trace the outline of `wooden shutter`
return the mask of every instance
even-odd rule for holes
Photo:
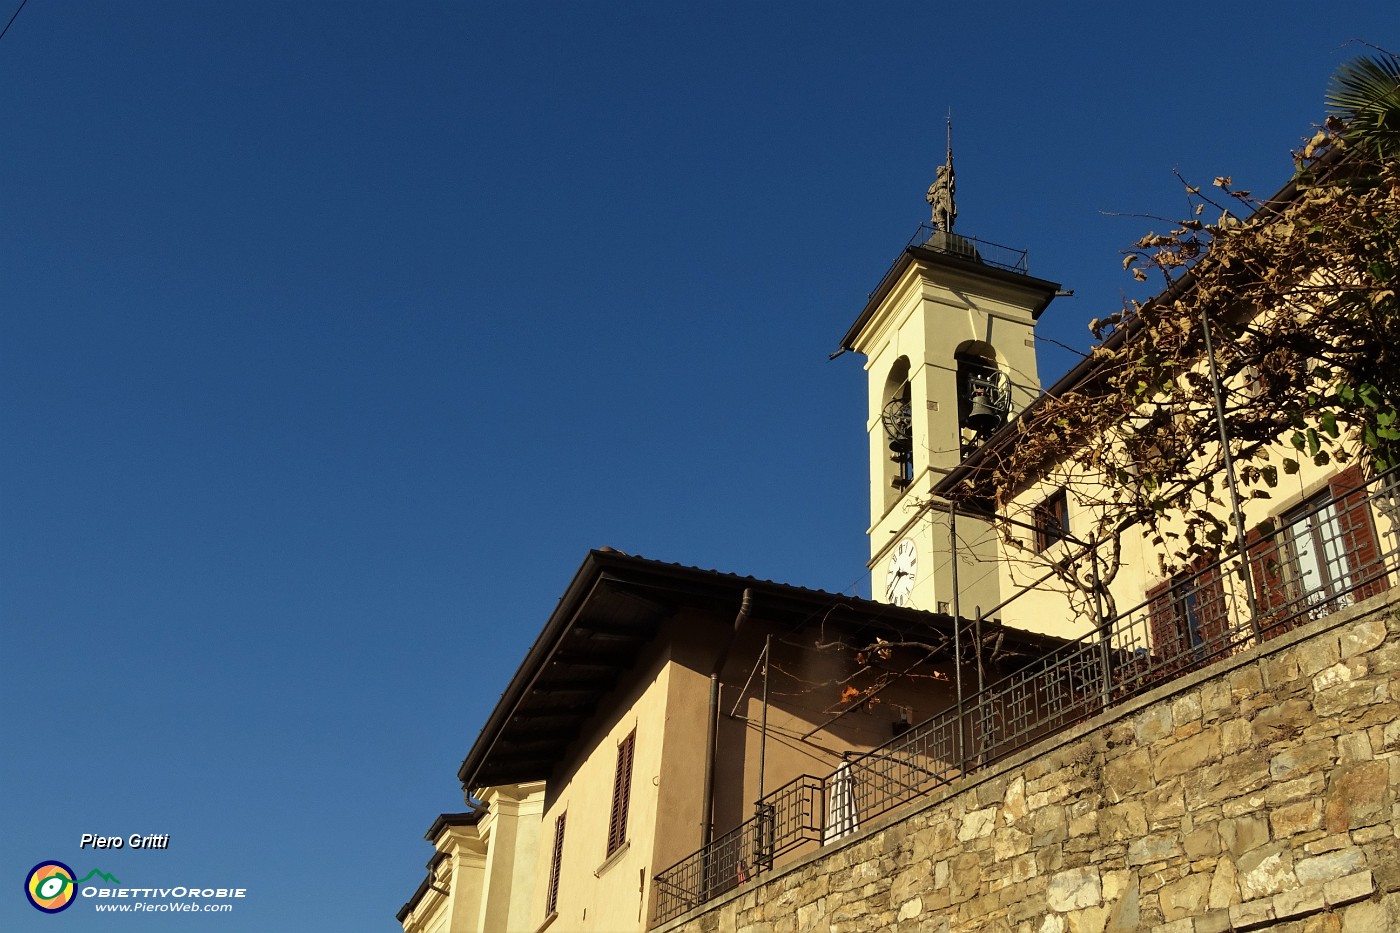
[[[1203,650],[1207,658],[1217,657],[1225,651],[1230,636],[1230,625],[1220,566],[1213,555],[1201,557],[1196,563],[1197,569],[1193,584],[1196,588],[1197,608]]]
[[[1389,584],[1380,561],[1380,547],[1365,491],[1361,487],[1364,482],[1360,465],[1354,464],[1329,480],[1329,488],[1333,497],[1341,531],[1341,546],[1345,553],[1351,573],[1350,581],[1337,581],[1338,585],[1354,587],[1353,596],[1357,602],[1386,590]]]
[[[610,815],[606,854],[610,856],[622,847],[627,838],[626,831],[636,734],[635,728],[618,746],[611,811]]]
[[[564,839],[567,813],[561,813],[556,821],[550,872],[547,894],[546,914],[551,915],[557,913],[559,886],[562,862],[562,854]]]
[[[1169,672],[1175,670],[1175,665],[1182,660],[1180,656],[1186,647],[1186,635],[1180,629],[1174,604],[1171,581],[1167,580],[1147,590],[1149,624],[1151,637],[1152,668],[1155,673],[1148,679],[1157,680],[1157,672]]]
[[[1256,620],[1262,638],[1266,640],[1276,637],[1292,628],[1292,621],[1285,623],[1280,620],[1289,601],[1284,579],[1282,562],[1286,557],[1280,547],[1281,536],[1277,532],[1266,531],[1266,526],[1262,525],[1251,530],[1245,539],[1257,610],[1260,617]]]

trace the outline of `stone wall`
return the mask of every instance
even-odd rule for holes
[[[977,774],[751,886],[736,891],[662,928],[677,933],[786,933],[790,931],[975,931],[979,933],[1202,933],[1254,929],[1367,933],[1400,930],[1400,843],[1395,792],[1400,778],[1400,596],[1387,593],[1182,679]]]

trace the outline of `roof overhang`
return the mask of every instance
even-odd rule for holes
[[[1060,289],[1060,284],[1021,273],[998,268],[981,262],[918,244],[907,247],[870,295],[861,313],[842,338],[840,346],[845,350],[854,350],[858,336],[875,315],[882,304],[912,266],[918,264],[956,276],[979,278],[995,283],[998,287],[1030,293],[1032,320],[1037,319]]]
[[[610,549],[590,552],[485,723],[457,773],[465,789],[547,779],[601,701],[654,643],[665,621],[684,609],[702,610],[699,618],[714,626],[716,639],[731,632],[746,590],[751,596],[753,618],[766,623],[793,626],[825,619],[854,629],[885,633],[918,630],[952,633],[952,617],[843,595],[626,555]],[[1024,642],[1024,652],[1038,656],[1063,643],[1059,639],[1007,629],[1012,642]]]

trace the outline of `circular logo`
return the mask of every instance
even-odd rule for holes
[[[48,913],[56,913],[68,908],[76,898],[75,874],[70,867],[60,861],[50,860],[36,865],[27,875],[25,883],[25,893],[30,903],[38,910]]]

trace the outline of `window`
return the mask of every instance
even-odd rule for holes
[[[1229,649],[1230,628],[1220,568],[1210,557],[1201,557],[1190,567],[1148,591],[1148,611],[1152,650],[1152,669],[1167,674],[1175,674],[1198,668]]]
[[[1351,599],[1342,596],[1342,591],[1349,583],[1348,558],[1342,547],[1342,531],[1337,506],[1332,500],[1330,492],[1324,492],[1284,515],[1282,520],[1281,545],[1287,559],[1283,561],[1282,573],[1286,589],[1293,600],[1302,600],[1312,607],[1341,596],[1344,600],[1337,608],[1349,604]]]
[[[1034,549],[1038,554],[1069,535],[1069,519],[1066,492],[1062,488],[1034,509]]]
[[[559,884],[562,861],[562,854],[567,812],[560,814],[556,820],[549,880],[547,892],[546,915],[557,914]]]
[[[636,734],[635,728],[618,746],[606,851],[607,856],[611,856],[621,848],[626,841],[627,817],[629,803]]]
[[[1368,498],[1361,486],[1361,468],[1355,464],[1330,479],[1326,489],[1280,517],[1277,532],[1266,525],[1251,531],[1248,549],[1257,605],[1261,613],[1260,626],[1264,638],[1270,638],[1309,618],[1317,618],[1383,591],[1388,585]]]

